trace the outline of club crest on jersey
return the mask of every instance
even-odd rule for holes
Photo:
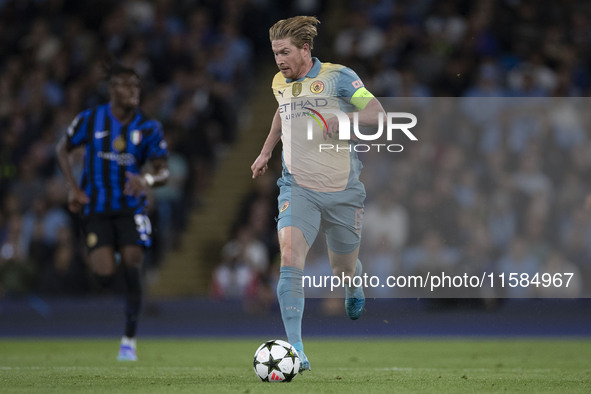
[[[324,84],[322,81],[318,80],[316,81],[315,81],[311,84],[310,89],[312,93],[317,94],[321,93],[324,89]]]
[[[131,132],[130,138],[131,142],[135,145],[139,145],[140,144],[142,139],[142,135],[141,131],[136,129]]]
[[[282,205],[280,209],[280,213],[284,212],[289,206],[290,205],[289,201],[285,201]]]
[[[115,150],[120,152],[125,150],[126,146],[126,142],[124,138],[122,136],[118,136],[113,142],[113,147]]]
[[[295,97],[299,96],[301,94],[302,90],[302,84],[301,82],[297,82],[293,84],[292,89],[292,96]]]

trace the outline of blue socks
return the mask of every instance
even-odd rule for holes
[[[277,294],[281,311],[282,318],[289,343],[293,345],[298,350],[302,351],[303,347],[301,333],[301,326],[305,299],[302,284],[303,270],[293,267],[280,267],[280,276],[277,288]]]
[[[345,284],[345,288],[346,298],[364,298],[364,295],[362,287],[356,287],[358,288],[346,286]],[[362,265],[359,259],[357,259],[355,272],[353,277],[361,276],[362,274]]]
[[[280,267],[280,275],[277,287],[277,293],[282,317],[288,341],[291,344],[299,351],[303,351],[303,346],[301,332],[301,327],[305,301],[304,290],[302,286],[303,274],[303,270],[293,267]],[[346,287],[345,289],[347,298],[364,298],[363,287],[353,288]],[[362,272],[362,267],[361,263],[358,259],[356,263],[356,268],[354,276],[361,276]]]

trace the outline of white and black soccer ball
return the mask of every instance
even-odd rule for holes
[[[289,382],[298,374],[300,366],[300,360],[296,350],[292,345],[285,341],[281,340],[269,340],[261,345],[255,352],[253,364],[255,373],[263,382]]]

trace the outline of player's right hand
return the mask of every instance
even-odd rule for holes
[[[337,136],[339,129],[339,122],[337,116],[331,117],[326,119],[327,125],[327,129],[323,129],[323,137],[325,141],[329,138],[332,138],[333,134]]]
[[[255,178],[262,175],[267,171],[268,167],[268,161],[270,157],[268,157],[262,154],[260,154],[251,166],[252,174],[252,179],[256,179]]]
[[[74,213],[78,213],[81,209],[83,205],[90,203],[90,199],[79,187],[69,188],[68,195],[68,207],[70,211]]]

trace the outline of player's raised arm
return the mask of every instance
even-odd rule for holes
[[[281,137],[281,119],[279,115],[279,108],[278,108],[273,118],[271,128],[259,155],[251,166],[252,174],[253,179],[264,174],[268,168],[268,162],[272,156],[272,152]]]

